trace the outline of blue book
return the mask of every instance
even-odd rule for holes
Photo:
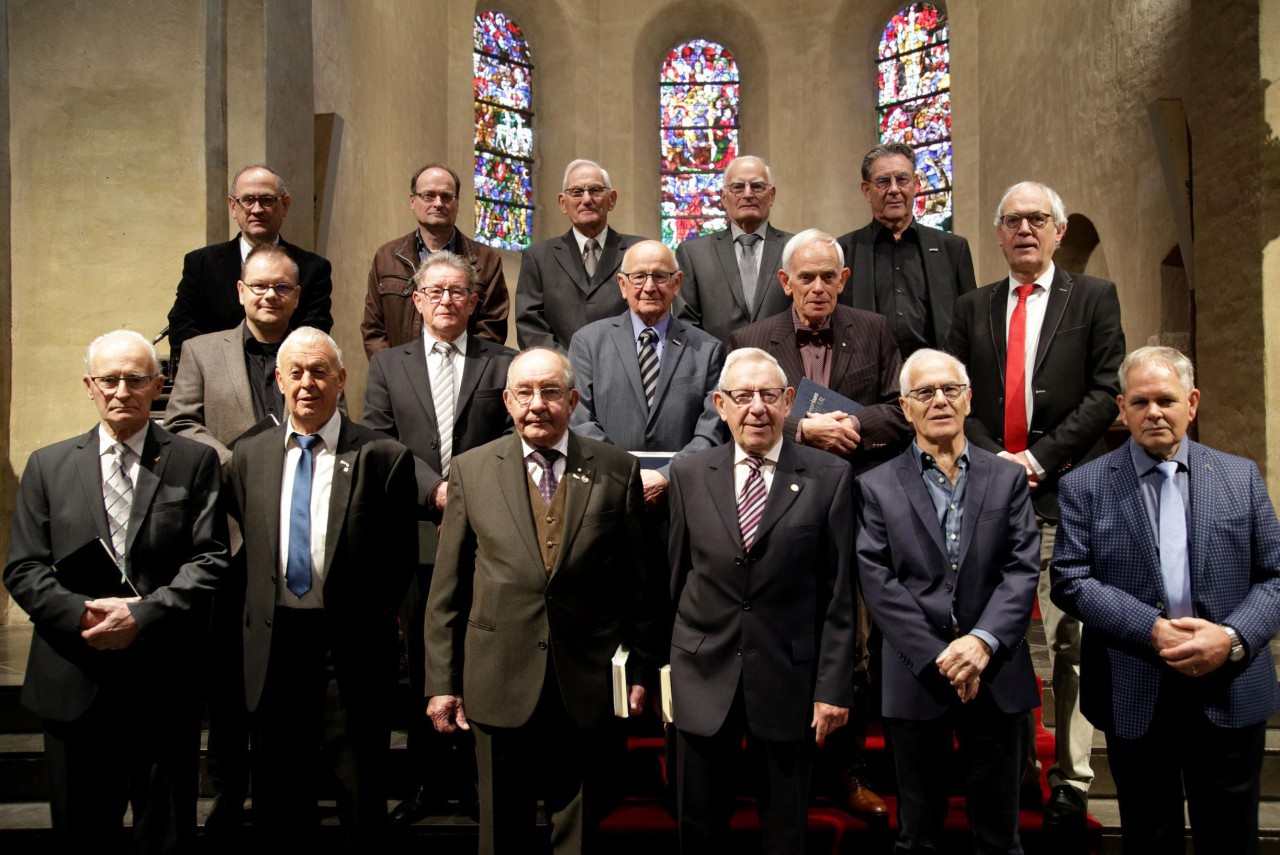
[[[863,405],[813,381],[805,377],[798,387],[790,414],[792,419],[803,419],[810,413],[822,414],[839,411],[852,415],[864,409]]]

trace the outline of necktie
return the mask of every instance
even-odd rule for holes
[[[289,543],[286,572],[286,584],[290,592],[300,598],[312,588],[310,508],[313,469],[312,465],[313,447],[321,440],[318,434],[308,435],[294,435],[301,451],[294,477],[289,520]]]
[[[756,234],[742,234],[735,239],[742,249],[739,261],[739,269],[741,286],[748,310],[749,315],[754,308],[758,273],[758,263],[755,246],[762,238]]]
[[[1027,449],[1028,421],[1025,397],[1026,393],[1026,302],[1036,285],[1021,285],[1015,289],[1018,300],[1009,323],[1005,385],[1004,444],[1005,450],[1014,453],[1021,452]]]
[[[438,432],[439,450],[442,476],[448,474],[452,451],[455,405],[455,379],[452,355],[454,351],[453,343],[435,342],[432,348],[432,354],[440,357],[437,370],[431,377],[431,392],[435,408]]]
[[[1167,461],[1157,465],[1163,478],[1160,491],[1159,534],[1161,570],[1166,591],[1168,617],[1173,618],[1195,616],[1191,595],[1187,551],[1186,512],[1182,494],[1176,482],[1177,462]]]
[[[542,475],[538,484],[539,491],[546,505],[550,506],[559,481],[554,472],[554,462],[561,456],[560,452],[554,449],[532,451],[530,458],[542,468]]]
[[[586,241],[583,254],[583,261],[585,269],[589,279],[593,278],[597,270],[598,254],[600,249],[600,245],[596,239],[593,238]]]
[[[656,352],[657,332],[652,328],[646,328],[639,334],[640,349],[638,357],[640,372],[646,400],[648,406],[652,409],[660,366]]]
[[[133,495],[133,486],[128,474],[130,448],[122,443],[116,443],[113,448],[114,457],[104,487],[104,503],[108,519],[113,551],[123,574],[125,566],[125,552],[127,537],[127,531]]]
[[[798,347],[815,346],[830,348],[833,344],[833,330],[830,326],[817,330],[806,328],[796,330],[796,339]]]
[[[749,456],[744,459],[750,469],[738,500],[738,515],[744,551],[750,549],[763,514],[766,496],[765,485],[760,469],[765,460],[761,457]]]

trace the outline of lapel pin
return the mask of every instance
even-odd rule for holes
[[[344,473],[350,471],[350,466],[349,462],[343,460],[339,462],[339,466]]]
[[[571,473],[571,477],[584,483],[590,483],[589,471],[585,473],[579,467],[575,472]]]
[[[800,488],[798,484],[792,483],[790,486],[791,491],[794,492],[798,492]]]
[[[930,247],[928,251],[931,252],[935,253],[940,252],[939,248],[934,247]]]
[[[672,339],[671,340],[671,344],[677,346],[681,345],[682,341],[679,339],[674,338]]]

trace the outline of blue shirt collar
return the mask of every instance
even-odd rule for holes
[[[1141,478],[1150,473],[1161,461],[1148,454],[1144,448],[1131,438],[1130,444],[1130,456],[1137,476]],[[1171,460],[1180,464],[1180,471],[1189,471],[1188,439],[1184,436]]]
[[[657,332],[659,338],[659,342],[665,343],[668,329],[672,316],[669,310],[666,315],[651,327]],[[643,321],[632,311],[628,308],[628,314],[631,321],[633,332],[633,340],[638,340],[640,333],[647,328]]]

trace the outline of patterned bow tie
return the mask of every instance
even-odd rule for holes
[[[798,347],[813,346],[817,346],[829,348],[833,346],[833,330],[829,327],[817,330],[807,329],[800,329],[796,331],[796,338]]]

